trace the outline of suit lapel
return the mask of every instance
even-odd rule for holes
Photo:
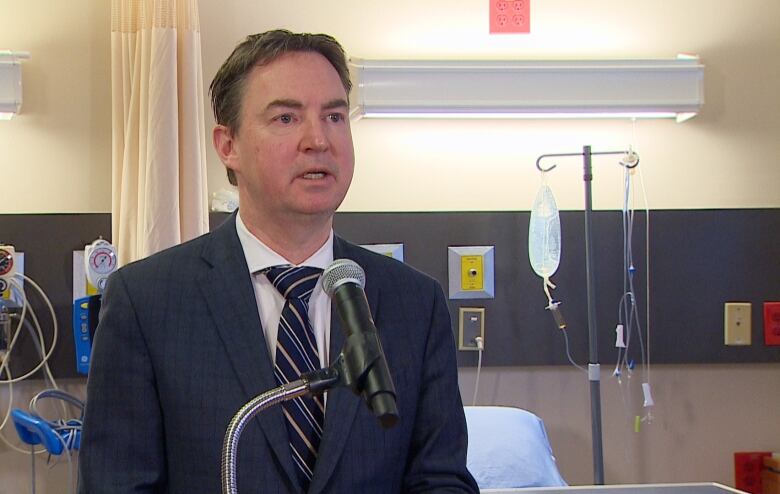
[[[313,479],[308,492],[314,494],[321,492],[325,487],[335,468],[342,454],[359,406],[366,406],[361,397],[357,396],[348,388],[338,388],[328,392],[325,419],[325,426],[322,440],[320,445]],[[331,311],[330,346],[329,353],[332,364],[342,350],[345,338],[339,317],[334,306]],[[353,259],[365,269],[360,253],[356,248],[338,237],[334,237],[334,259],[345,258]],[[379,300],[377,283],[368,282],[365,290],[372,316],[376,321]]]
[[[201,288],[216,327],[244,393],[245,402],[264,392],[277,387],[270,358],[268,354],[259,317],[250,274],[248,270],[242,248],[236,232],[235,213],[211,234],[211,239],[202,255],[212,268],[201,277]],[[294,484],[297,480],[290,453],[286,427],[281,407],[275,406],[259,413],[256,417],[277,459]]]

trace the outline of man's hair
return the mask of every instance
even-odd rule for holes
[[[233,134],[239,131],[241,109],[247,76],[254,67],[268,64],[287,53],[294,52],[312,52],[319,53],[327,59],[337,72],[348,96],[352,87],[346,55],[342,47],[335,38],[325,34],[293,33],[287,30],[274,30],[249,36],[237,46],[219,69],[209,87],[212,108],[216,122],[226,127]],[[228,179],[232,185],[237,185],[237,180],[232,170],[227,169]]]

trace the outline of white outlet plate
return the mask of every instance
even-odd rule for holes
[[[751,313],[751,304],[744,302],[727,302],[724,306],[724,333],[725,345],[730,345],[743,346],[752,344],[751,337],[752,332]]]

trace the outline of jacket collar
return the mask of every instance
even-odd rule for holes
[[[237,213],[233,213],[226,221],[211,233],[202,253],[202,257],[212,267],[200,278],[200,286],[218,333],[226,349],[228,357],[244,393],[245,403],[260,394],[277,387],[273,372],[272,363],[267,352],[253,288],[251,278],[236,231],[235,219]],[[258,413],[256,422],[260,425],[277,460],[293,484],[297,481],[290,453],[286,427],[281,407],[276,406]]]

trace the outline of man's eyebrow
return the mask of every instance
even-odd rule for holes
[[[329,110],[339,108],[348,108],[349,105],[345,99],[337,98],[330,101],[323,105],[322,110]]]
[[[277,99],[268,103],[266,110],[280,107],[285,108],[299,109],[303,108],[303,103],[297,100],[291,99]],[[348,108],[349,105],[345,99],[337,98],[329,101],[322,105],[322,110],[329,110],[339,108]]]
[[[277,107],[290,108],[299,109],[303,107],[303,104],[299,101],[291,99],[277,99],[270,102],[266,107],[266,109],[271,109]]]

